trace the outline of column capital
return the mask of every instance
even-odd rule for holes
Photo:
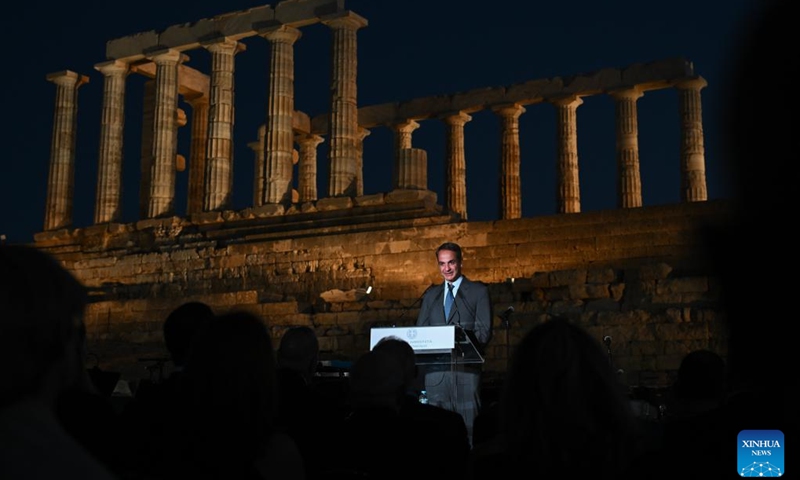
[[[550,100],[551,103],[557,106],[564,107],[576,107],[582,104],[583,102],[580,96],[574,95],[568,95],[561,97],[555,98]]]
[[[398,121],[390,125],[393,130],[403,133],[410,133],[420,127],[420,124],[412,119]]]
[[[105,76],[118,76],[127,75],[130,70],[130,65],[126,62],[118,60],[109,60],[111,61],[102,62],[95,65],[94,68]]]
[[[146,57],[157,64],[178,63],[188,60],[188,56],[175,49],[162,49],[150,52]]]
[[[522,114],[526,112],[526,109],[522,105],[515,103],[508,104],[493,106],[491,109],[493,112],[503,117],[518,118]]]
[[[308,144],[314,147],[325,141],[322,136],[315,134],[299,134],[294,137],[295,142],[301,145]]]
[[[363,141],[364,139],[365,138],[371,134],[371,130],[368,129],[360,126],[358,128],[357,135],[359,139]]]
[[[200,42],[201,46],[212,53],[229,51],[232,50],[234,54],[241,52],[246,50],[246,45],[234,39],[220,35],[214,35],[216,36],[207,37]]]
[[[334,28],[342,28],[354,30],[364,27],[368,25],[368,21],[364,18],[352,11],[347,10],[345,11],[339,12],[321,17],[320,20],[324,25]]]
[[[453,126],[462,126],[468,122],[472,120],[472,116],[463,111],[458,111],[456,112],[452,112],[441,115],[439,117],[445,124]]]
[[[642,97],[645,94],[639,86],[633,85],[635,86],[613,89],[608,91],[607,94],[616,100],[636,100]]]
[[[679,89],[692,90],[696,90],[698,91],[707,86],[707,82],[702,76],[697,76],[681,80],[675,83],[675,88]]]
[[[62,70],[64,71],[54,72],[46,75],[47,80],[58,85],[67,86],[74,85],[76,88],[84,84],[89,83],[89,77],[69,70]]]
[[[291,45],[293,44],[302,37],[302,32],[298,29],[292,26],[283,24],[279,24],[257,29],[258,35],[273,43],[283,43]]]

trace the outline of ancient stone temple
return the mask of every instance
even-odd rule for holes
[[[440,280],[433,251],[442,241],[457,241],[465,250],[465,274],[489,285],[496,315],[514,306],[510,319],[496,316],[494,337],[484,363],[488,372],[502,373],[514,342],[533,325],[557,313],[575,319],[599,338],[613,338],[613,360],[633,386],[665,384],[685,353],[698,347],[724,351],[726,338],[715,280],[703,262],[705,246],[701,228],[726,216],[727,203],[707,200],[701,96],[705,83],[688,60],[672,59],[568,77],[549,78],[377,105],[359,104],[357,82],[358,32],[369,20],[346,8],[342,0],[290,0],[108,41],[105,59],[96,64],[104,94],[101,125],[80,125],[100,130],[94,224],[75,227],[72,216],[78,93],[89,76],[68,70],[48,75],[57,88],[44,229],[34,243],[59,257],[93,292],[87,323],[90,346],[102,365],[133,378],[144,374],[140,359],[164,356],[161,325],[169,311],[189,299],[203,300],[219,312],[239,307],[256,313],[269,325],[276,341],[290,325],[313,325],[329,358],[351,359],[368,349],[370,327],[414,324],[423,290]],[[683,138],[673,167],[681,173],[681,202],[672,205],[644,206],[639,162],[637,100],[652,90],[676,89]],[[235,57],[253,40],[269,44],[268,101],[257,139],[252,139],[254,181],[252,205],[241,210],[232,208],[234,99]],[[586,96],[607,95],[615,102],[617,209],[581,212],[580,161],[576,138],[578,109]],[[521,200],[519,117],[545,103],[554,106],[557,137],[556,211],[547,216],[523,218]],[[467,207],[465,125],[481,111],[494,112],[500,123],[499,220],[470,222]],[[294,46],[305,28],[316,23],[331,29],[330,111],[306,112],[295,110]],[[364,194],[363,166],[373,160],[363,153],[363,139],[377,129],[389,129],[394,137],[391,191]],[[121,221],[123,140],[141,143],[140,164],[139,218],[134,222]],[[124,138],[126,83],[132,75],[146,77],[141,139]],[[413,133],[423,121],[444,123],[445,157],[429,159],[427,150],[414,147]],[[186,212],[176,212],[176,172],[188,170],[189,185]],[[436,162],[446,171],[443,197],[436,194],[427,180],[428,162]],[[207,49],[211,58],[209,71],[200,71],[187,64],[189,51]],[[327,165],[326,192],[318,191],[318,164]],[[189,155],[178,153],[178,137],[191,136]],[[179,99],[192,108],[179,109]]]

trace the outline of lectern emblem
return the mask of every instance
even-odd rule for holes
[[[412,340],[417,337],[417,333],[418,333],[416,329],[408,329],[406,333],[407,338],[410,340]]]

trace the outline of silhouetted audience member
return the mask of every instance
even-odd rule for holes
[[[685,475],[685,465],[692,465],[690,476],[694,478],[710,478],[729,477],[735,468],[735,453],[736,435],[729,436],[726,424],[728,420],[722,408],[726,395],[726,367],[724,359],[716,353],[708,350],[697,350],[689,353],[681,361],[676,379],[668,393],[665,414],[662,420],[663,436],[661,449],[643,456],[642,468],[647,468],[651,465],[661,465],[649,473],[649,478],[666,479]],[[674,458],[680,458],[682,462],[675,462]]]
[[[730,158],[734,198],[731,221],[707,239],[709,257],[717,268],[726,309],[729,336],[727,362],[730,393],[726,401],[732,429],[778,429],[798,424],[796,397],[798,378],[796,368],[793,322],[787,318],[783,302],[790,302],[797,295],[794,282],[782,280],[796,247],[793,235],[781,235],[776,228],[791,225],[797,210],[797,183],[794,177],[785,173],[797,163],[800,141],[794,122],[785,117],[785,112],[797,112],[798,96],[789,94],[782,102],[775,102],[755,93],[761,91],[766,79],[772,92],[791,92],[797,77],[797,63],[786,60],[794,54],[793,44],[795,39],[794,4],[787,0],[758,2],[752,14],[743,20],[741,34],[731,46],[732,70],[722,117],[726,120],[725,155]]]
[[[116,478],[107,467],[65,430],[55,412],[58,397],[85,379],[86,370],[81,353],[87,292],[81,283],[57,261],[47,254],[32,247],[17,245],[0,245],[0,379],[0,479],[80,478],[85,479],[111,479]]]
[[[417,432],[413,441],[417,459],[426,459],[424,476],[440,479],[453,478],[463,479],[468,467],[470,448],[470,441],[464,419],[459,413],[438,406],[419,403],[420,387],[422,383],[416,362],[415,352],[409,343],[397,337],[384,337],[373,347],[373,351],[386,352],[398,359],[403,369],[404,392],[399,409],[401,419]]]
[[[207,328],[214,316],[212,307],[200,301],[190,301],[180,305],[170,312],[163,323],[163,340],[173,365],[170,373],[159,383],[141,383],[133,401],[127,404],[121,416],[121,421],[124,426],[126,458],[124,469],[130,474],[149,475],[165,460],[160,455],[169,455],[169,448],[164,445],[166,423],[184,407],[178,397],[180,381],[194,336],[200,331]]]
[[[585,331],[565,318],[555,317],[534,327],[515,348],[500,401],[500,432],[495,442],[473,446],[472,478],[509,478],[517,472],[530,471],[538,478],[622,478],[640,453],[641,431],[622,386],[600,343]]]
[[[127,452],[123,452],[122,436],[126,434],[120,427],[120,419],[111,401],[111,396],[100,391],[90,375],[90,370],[84,368],[75,383],[57,396],[56,403],[56,414],[65,429],[85,447],[112,472],[120,473]],[[87,354],[85,325],[78,325],[79,340],[76,346],[81,365],[85,365]]]
[[[328,455],[329,444],[336,441],[336,427],[345,413],[339,406],[341,400],[316,387],[315,376],[319,363],[319,343],[315,331],[307,326],[298,326],[287,329],[280,341],[277,353],[277,372],[279,397],[277,425],[295,441],[303,457],[307,479],[313,479],[318,476],[318,472],[332,460]]]
[[[267,327],[258,317],[246,312],[233,312],[215,317],[206,328],[197,333],[193,341],[180,385],[180,394],[183,407],[168,435],[173,456],[163,470],[165,478],[222,479],[305,479],[300,451],[290,437],[276,430],[275,419],[277,403],[275,354]]]
[[[338,441],[332,445],[333,457],[338,460],[325,467],[322,478],[407,479],[418,469],[427,464],[421,461],[418,450],[414,443],[416,436],[425,434],[415,430],[400,414],[405,388],[403,368],[400,361],[391,353],[384,351],[370,351],[359,357],[352,365],[349,378],[349,402],[351,410],[339,427]]]

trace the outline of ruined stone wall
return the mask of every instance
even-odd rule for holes
[[[457,241],[464,249],[464,274],[489,285],[495,315],[514,307],[508,332],[496,315],[494,336],[486,356],[486,372],[503,373],[508,352],[529,328],[553,314],[564,314],[586,327],[599,340],[611,335],[614,364],[624,370],[630,385],[666,385],[685,353],[696,348],[708,348],[726,354],[726,336],[717,283],[704,259],[705,245],[699,228],[720,222],[726,215],[728,204],[712,201],[488,222],[460,222],[441,214],[402,219],[401,212],[387,212],[397,220],[385,222],[380,215],[353,215],[350,221],[317,211],[312,222],[299,219],[292,225],[278,222],[253,226],[253,222],[203,228],[178,219],[165,219],[163,223],[80,229],[47,238],[39,237],[37,244],[57,255],[93,292],[87,322],[91,350],[98,358],[101,368],[123,372],[125,379],[146,376],[144,357],[166,357],[160,328],[169,311],[187,300],[207,301],[217,312],[240,308],[259,314],[270,327],[276,343],[287,326],[312,325],[320,337],[324,358],[351,360],[368,349],[371,326],[410,325],[416,320],[420,296],[429,285],[441,282],[433,250],[444,241]],[[368,284],[374,287],[369,295],[363,290]]]

